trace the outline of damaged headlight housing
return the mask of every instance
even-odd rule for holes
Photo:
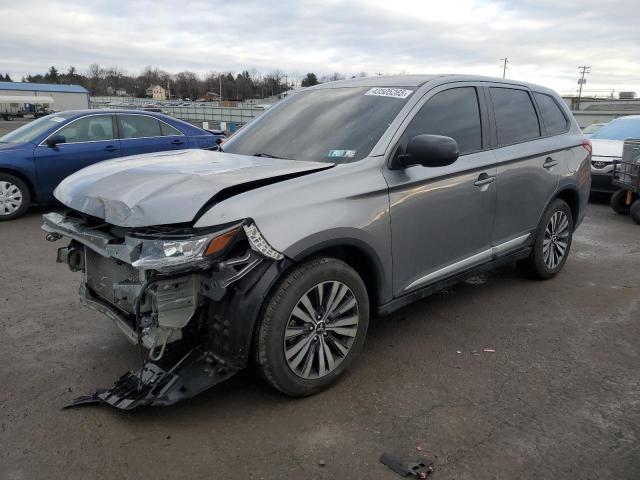
[[[165,270],[192,265],[215,258],[224,252],[230,246],[237,235],[241,230],[241,226],[237,225],[226,230],[205,235],[179,239],[144,239],[141,243],[141,248],[139,258],[131,263],[133,267],[146,269]]]

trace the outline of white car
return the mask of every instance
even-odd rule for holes
[[[621,160],[624,140],[631,138],[640,138],[640,115],[621,117],[613,120],[594,133],[589,138],[592,144],[592,160],[591,164],[592,182],[591,191],[612,193],[618,189],[612,185],[612,178],[613,162]]]

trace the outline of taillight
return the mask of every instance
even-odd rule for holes
[[[582,145],[588,152],[590,156],[592,153],[592,144],[588,139],[584,139],[582,143]]]

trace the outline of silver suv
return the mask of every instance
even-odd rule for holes
[[[317,393],[337,379],[362,351],[370,315],[383,315],[500,262],[515,261],[528,276],[545,279],[555,276],[567,260],[573,233],[585,214],[590,185],[590,146],[563,101],[549,88],[484,77],[443,75],[364,78],[324,84],[295,93],[237,132],[218,153],[196,150],[158,153],[107,161],[82,170],[63,181],[54,194],[70,211],[45,215],[43,228],[49,240],[71,237],[70,245],[58,250],[58,260],[83,273],[82,302],[106,314],[144,354],[140,371],[124,375],[113,387],[79,399],[75,403],[102,402],[127,409],[142,405],[166,405],[196,394],[235,374],[253,358],[266,382],[288,395],[301,396]]]

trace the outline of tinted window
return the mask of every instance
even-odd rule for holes
[[[591,136],[592,139],[600,139],[623,140],[630,138],[640,138],[640,118],[636,117],[630,117],[626,118],[622,117],[622,118],[615,119],[604,126]]]
[[[532,139],[540,136],[540,129],[539,122],[534,107],[527,91],[521,90],[502,88],[490,88],[491,96],[495,114],[498,142],[501,145],[507,145]]]
[[[297,160],[324,161],[334,163],[345,163],[360,160],[367,156],[413,93],[411,89],[399,88],[343,87],[301,91],[294,94],[272,107],[232,136],[224,145],[224,151],[244,155],[261,155]]]
[[[55,134],[65,136],[65,143],[73,143],[93,141],[103,141],[115,139],[113,130],[112,117],[107,115],[96,115],[82,118],[72,122],[60,130]]]
[[[460,154],[481,150],[482,144],[482,139],[480,113],[476,89],[472,87],[465,87],[443,91],[430,98],[412,120],[406,131],[406,139],[409,140],[418,134],[430,134],[447,136],[456,140],[459,146]]]
[[[169,136],[182,135],[182,133],[178,130],[172,126],[164,122],[160,121],[161,134],[164,136]]]
[[[139,115],[119,115],[121,135],[121,138],[128,139],[134,138],[157,137],[162,136],[160,128],[160,122],[155,118],[149,116]]]
[[[562,133],[566,131],[568,125],[567,120],[562,111],[554,99],[550,95],[539,93],[534,93],[535,98],[539,108],[543,122],[546,128],[547,134],[554,135]]]

